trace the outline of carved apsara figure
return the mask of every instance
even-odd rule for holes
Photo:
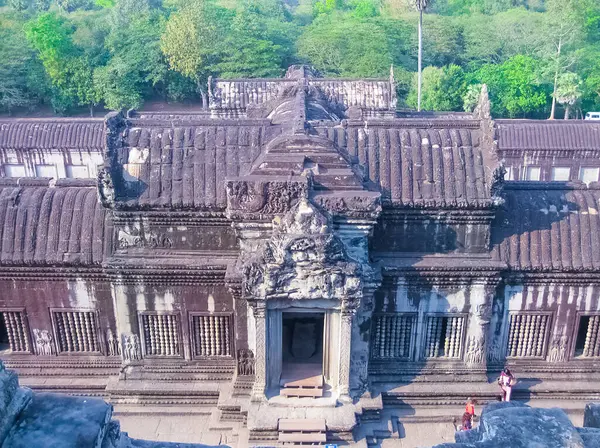
[[[243,376],[249,376],[254,375],[254,367],[255,362],[254,355],[252,350],[246,349],[239,349],[238,352],[238,375]]]
[[[107,330],[107,334],[108,352],[109,356],[116,356],[120,355],[120,345],[118,339],[112,331],[113,330],[109,329]]]
[[[52,337],[49,331],[45,330],[33,329],[37,355],[50,356],[53,354]]]

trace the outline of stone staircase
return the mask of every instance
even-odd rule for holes
[[[325,419],[280,419],[278,425],[278,442],[284,445],[323,445],[327,440]]]
[[[279,391],[281,395],[287,397],[309,397],[316,398],[323,397],[324,387],[323,375],[317,375],[296,380],[288,381],[282,381],[283,388]]]

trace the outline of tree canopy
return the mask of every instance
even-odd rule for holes
[[[207,78],[280,77],[290,64],[310,64],[327,77],[387,77],[393,65],[400,108],[416,107],[417,34],[418,14],[414,0],[301,0],[294,2],[279,0],[0,0],[0,113],[23,114],[50,107],[54,113],[66,114],[101,113],[105,109],[138,108],[148,101],[207,103]],[[600,110],[600,3],[595,0],[430,0],[423,19],[423,110],[472,110],[480,85],[487,84],[495,117],[563,118],[581,116],[581,111]]]

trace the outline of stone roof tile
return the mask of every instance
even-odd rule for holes
[[[52,119],[12,119],[0,120],[0,149],[24,150],[35,149],[73,149],[97,151],[102,151],[105,143],[105,136],[103,119],[80,119],[74,118],[64,119],[54,118]]]
[[[109,243],[110,235],[105,234],[105,212],[98,202],[96,189],[91,187],[61,187],[57,188],[39,187],[0,186],[0,265],[86,265],[101,264],[104,252],[104,245]]]

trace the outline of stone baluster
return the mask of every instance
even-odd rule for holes
[[[536,352],[536,356],[541,357],[543,354],[543,348],[547,326],[548,320],[548,316],[540,316],[540,323],[539,330],[537,334],[538,340]]]
[[[399,343],[398,336],[399,324],[398,319],[399,321],[399,315],[394,315],[390,317],[392,325],[391,338],[391,348],[390,357],[395,358],[397,357],[398,347],[398,341]]]
[[[381,358],[382,356],[382,352],[383,336],[381,332],[381,316],[380,316],[376,318],[375,325],[375,333],[374,337],[375,345],[374,350],[375,356]]]
[[[397,326],[397,331],[395,335],[396,344],[395,342],[396,349],[394,355],[395,358],[400,358],[403,356],[404,346],[404,334],[405,320],[406,320],[405,316],[396,316]]]
[[[206,347],[205,328],[205,320],[204,316],[198,316],[198,332],[197,334],[199,342],[199,352],[201,356],[206,356],[207,351]]]
[[[515,351],[514,356],[516,357],[520,356],[520,352],[522,351],[522,344],[524,332],[524,320],[522,315],[518,314],[515,317],[516,326],[515,329]]]
[[[144,315],[143,320],[145,340],[145,344],[148,355],[155,355],[155,350],[156,344],[154,335],[153,330],[152,315]]]
[[[224,320],[225,332],[225,355],[227,356],[231,356],[231,352],[230,331],[230,318],[225,316]]]
[[[20,347],[20,344],[18,344],[18,338],[16,338],[17,331],[15,331],[15,324],[12,315],[15,313],[7,312],[3,312],[2,315],[8,335],[9,345],[11,348],[11,350],[18,351]]]
[[[600,353],[600,346],[599,342],[600,338],[600,316],[594,316],[590,319],[590,323],[592,326],[592,339],[591,356],[597,357]]]

